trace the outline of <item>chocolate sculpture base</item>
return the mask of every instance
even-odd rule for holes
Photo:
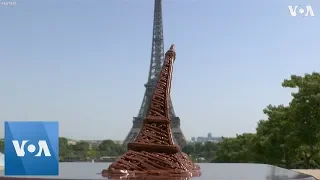
[[[103,170],[102,174],[104,177],[115,178],[127,177],[131,179],[134,178],[148,177],[149,179],[152,175],[153,178],[160,177],[168,177],[176,179],[181,179],[181,177],[192,177],[201,175],[200,168],[199,166],[195,164],[189,159],[187,154],[180,152],[174,154],[168,153],[158,153],[142,151],[141,152],[129,150],[128,152],[124,154],[121,158],[109,166],[108,170]]]

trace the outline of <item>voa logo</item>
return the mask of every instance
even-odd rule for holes
[[[295,17],[295,15],[296,17],[298,13],[302,16],[313,16],[311,17],[315,16],[314,12],[311,6],[304,6],[306,7],[298,6],[288,6],[289,11],[290,15]]]
[[[28,144],[26,150],[30,153],[34,153],[38,150],[37,154],[33,155],[37,157],[43,156],[41,155],[44,154],[44,156],[51,157],[51,153],[50,152],[46,141],[44,140],[40,140],[39,139],[38,144]],[[18,157],[24,157],[26,153],[25,151],[25,147],[29,140],[22,140],[22,141],[20,144],[18,140],[12,140],[12,143],[14,147],[16,153]]]
[[[53,176],[59,174],[59,125],[57,121],[6,121],[5,125],[4,152],[5,158],[4,157],[5,165],[5,175],[16,176],[47,176],[45,175]]]

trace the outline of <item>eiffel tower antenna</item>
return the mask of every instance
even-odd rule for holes
[[[164,47],[163,32],[162,9],[162,0],[155,0],[154,9],[153,33],[152,42],[152,49],[150,66],[149,71],[148,81],[145,85],[146,89],[141,106],[139,111],[138,116],[133,118],[133,125],[130,131],[124,140],[123,145],[125,146],[129,143],[134,141],[138,134],[143,123],[143,121],[146,116],[147,111],[160,73],[164,60]],[[180,147],[182,147],[186,144],[186,140],[184,136],[180,127],[180,118],[175,115],[174,109],[172,104],[171,97],[169,97],[169,113],[172,125],[171,124],[172,129],[174,142]]]

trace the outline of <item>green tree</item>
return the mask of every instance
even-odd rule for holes
[[[195,154],[195,148],[193,143],[188,143],[190,144],[185,145],[182,149],[183,152],[189,155]]]
[[[95,159],[97,156],[97,152],[95,150],[91,149],[87,151],[87,157],[89,157],[91,159]]]
[[[259,121],[258,125],[257,130],[256,142],[254,151],[256,152],[258,161],[264,163],[268,164],[272,164],[289,168],[293,166],[297,156],[297,148],[299,147],[299,143],[297,137],[297,133],[294,126],[294,122],[292,118],[292,113],[290,107],[286,107],[282,105],[278,106],[273,106],[269,105],[264,109],[264,113],[268,116],[268,119]]]
[[[68,139],[67,139],[64,137],[59,137],[59,152],[60,160],[64,160],[69,157],[72,152],[73,152],[72,148],[68,143]]]
[[[118,144],[117,145],[114,141],[110,140],[104,140],[100,143],[102,144],[99,144],[98,148],[99,152],[100,150],[101,156],[118,156],[122,155],[125,151],[124,147],[122,145]]]
[[[286,79],[283,83],[283,87],[294,88],[299,91],[292,93],[293,99],[290,104],[292,111],[293,120],[295,123],[295,127],[297,130],[300,147],[299,149],[303,157],[305,167],[310,169],[312,158],[318,154],[320,150],[320,74],[315,72],[311,74],[306,74],[303,76],[292,75],[290,79]]]
[[[88,158],[87,154],[90,147],[89,143],[88,143],[84,141],[80,141],[78,142],[74,145],[72,145],[72,148],[75,156],[80,160],[84,160],[88,159]]]
[[[256,156],[254,150],[253,152],[255,141],[255,134],[247,133],[246,133],[233,138],[223,138],[223,141],[218,144],[218,148],[215,154],[216,155],[213,161],[215,162],[222,163],[252,163],[256,162],[255,158]]]
[[[89,143],[88,143],[84,141],[80,141],[78,142],[74,145],[72,147],[74,151],[82,151],[87,152],[88,151],[90,147]]]
[[[193,143],[188,143],[187,145],[183,147],[182,151],[190,156],[193,161],[198,162],[209,162],[213,159],[215,155],[215,151],[216,151],[218,147],[217,143],[208,141],[207,142],[199,143],[201,142]]]
[[[205,160],[205,162],[209,162],[213,160],[215,156],[215,152],[217,151],[218,147],[217,143],[209,141],[205,141],[207,142],[202,143],[201,148],[201,153],[200,151],[199,156],[204,158]]]
[[[4,140],[0,140],[0,152],[3,153],[4,153]]]

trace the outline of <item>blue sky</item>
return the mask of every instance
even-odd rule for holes
[[[58,120],[60,124],[60,135],[78,139],[124,139],[132,126],[132,118],[138,114],[145,89],[143,85],[147,80],[150,59],[154,0],[101,0],[91,1],[77,0],[63,1],[17,0],[16,5],[11,7],[0,5],[0,132],[3,131],[3,121],[8,120]],[[265,117],[262,111],[268,104],[286,104],[291,100],[290,91],[281,87],[281,82],[292,74],[302,75],[314,71],[319,71],[320,63],[319,43],[320,39],[320,2],[316,0],[220,1],[210,0],[163,0],[164,41],[166,51],[174,42],[177,53],[171,94],[176,114],[180,117],[182,130],[188,139],[194,136],[205,136],[210,132],[215,136],[233,136],[237,133],[254,132],[258,120]],[[316,17],[291,17],[288,10],[288,5],[312,5]]]

